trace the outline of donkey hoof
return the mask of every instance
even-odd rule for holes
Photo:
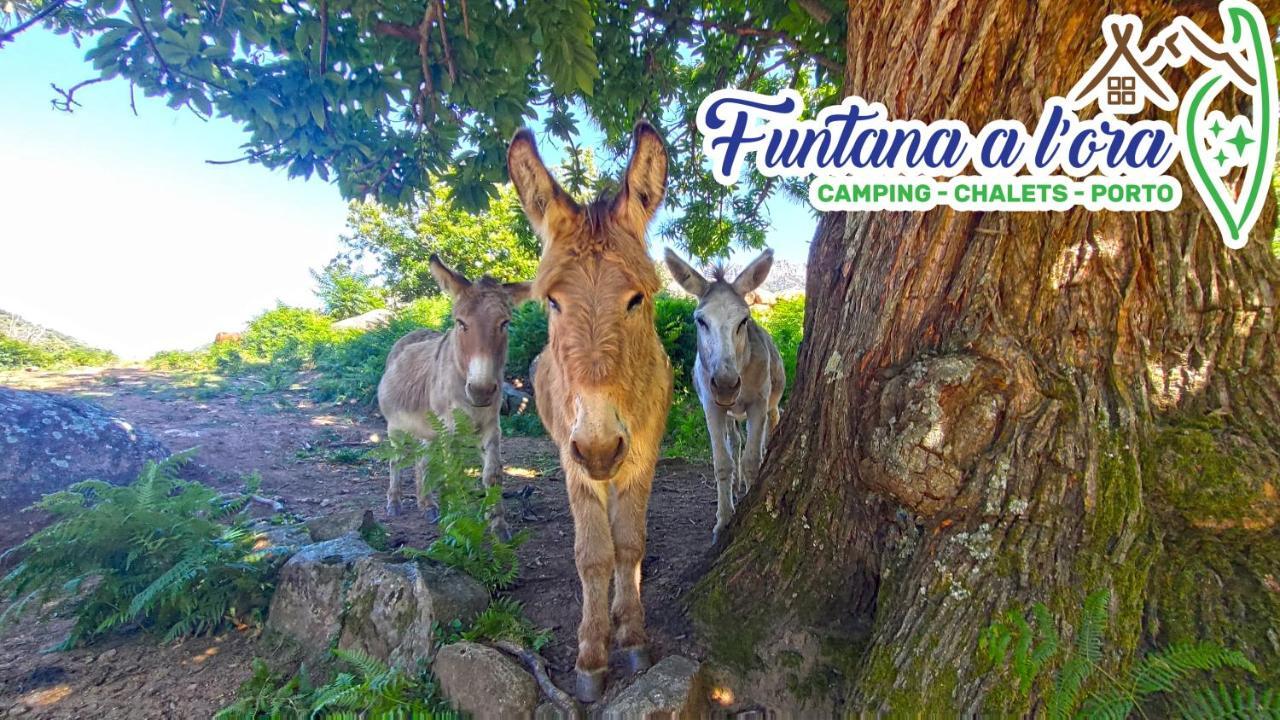
[[[428,524],[437,524],[440,518],[440,511],[438,507],[432,506],[426,508],[422,511],[424,518]]]
[[[643,645],[624,649],[624,651],[628,673],[633,674],[643,672],[651,667],[651,660],[649,650],[647,646]]]
[[[389,517],[398,517],[401,513],[401,505],[399,501],[388,501],[386,505],[386,515]]]
[[[606,669],[602,668],[594,671],[586,671],[575,668],[576,682],[576,696],[579,701],[585,703],[593,703],[598,701],[603,695],[604,690]]]

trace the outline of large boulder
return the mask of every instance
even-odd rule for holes
[[[85,479],[94,479],[117,484],[126,484],[136,478],[146,461],[162,459],[172,454],[161,442],[95,403],[56,394],[0,387],[0,510],[23,507],[44,495]]]
[[[640,720],[676,718],[700,718],[709,715],[708,698],[701,665],[693,660],[680,656],[668,656],[638,677],[606,706],[602,716],[606,720]]]
[[[365,509],[354,509],[311,518],[306,521],[306,527],[313,541],[320,542],[336,539],[345,535],[353,533],[363,536],[377,529],[377,523],[371,510]]]
[[[356,562],[346,599],[346,614],[343,619],[339,647],[359,651],[397,666],[412,668],[420,661],[429,662],[435,651],[432,627],[435,622],[447,628],[454,620],[467,624],[487,606],[490,596],[482,584],[463,573],[431,563],[411,561],[395,562],[368,556]]]
[[[442,694],[456,709],[479,720],[533,717],[539,697],[534,679],[522,666],[499,651],[484,645],[464,641],[441,648],[432,666]]]
[[[305,546],[286,562],[281,570],[269,609],[267,629],[293,640],[308,654],[317,656],[327,651],[341,633],[348,574],[359,560],[373,555],[375,551],[356,535],[349,535],[337,539]]]
[[[436,624],[468,623],[486,608],[490,595],[481,583],[458,571],[426,560],[411,560],[375,552],[354,531],[339,538],[303,546],[281,569],[267,619],[267,630],[292,640],[308,657],[322,657],[332,646],[359,651],[389,664],[411,669],[431,659],[436,649],[432,628]]]

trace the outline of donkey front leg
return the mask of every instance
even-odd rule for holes
[[[708,428],[713,459],[713,465],[717,491],[717,500],[716,523],[713,531],[712,544],[717,542],[721,532],[733,515],[733,488],[735,461],[733,455],[735,442],[729,436],[730,426],[735,422],[720,409],[708,403],[703,406]]]
[[[437,523],[440,516],[440,511],[435,500],[433,492],[425,472],[425,459],[414,463],[413,471],[416,485],[418,506],[428,523]]]
[[[615,624],[617,645],[625,652],[629,673],[641,672],[650,666],[643,607],[641,599],[641,566],[645,551],[646,535],[646,518],[649,484],[633,483],[628,489],[620,493],[610,507],[610,518],[615,557],[614,578],[614,598],[612,606],[612,618]]]
[[[763,450],[766,439],[766,428],[769,421],[766,409],[757,404],[751,406],[747,414],[747,435],[745,445],[743,449],[739,477],[739,498],[744,497],[754,484],[763,460]]]
[[[608,659],[608,641],[610,632],[609,585],[614,568],[615,555],[605,496],[598,493],[591,481],[570,468],[567,480],[575,533],[575,561],[582,589],[582,616],[578,631],[578,653],[575,668],[577,698],[583,702],[595,702],[602,697]]]
[[[389,517],[395,517],[399,515],[401,511],[402,483],[401,472],[403,471],[397,467],[395,459],[388,462],[390,477],[387,494],[386,512]]]
[[[484,453],[482,480],[486,489],[497,486],[501,492],[501,483],[503,471],[500,451],[501,439],[501,428],[496,416],[492,423],[486,427],[482,440],[482,445]],[[491,531],[498,537],[505,541],[510,540],[512,535],[506,521],[501,497],[491,511],[489,522]]]

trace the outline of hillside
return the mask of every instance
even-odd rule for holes
[[[0,309],[0,336],[48,349],[84,348],[88,346],[84,343],[72,337],[29,321],[19,315]]]

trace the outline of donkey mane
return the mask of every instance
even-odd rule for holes
[[[732,280],[727,277],[728,268],[722,262],[718,262],[711,266],[712,282],[723,282],[731,284]]]

